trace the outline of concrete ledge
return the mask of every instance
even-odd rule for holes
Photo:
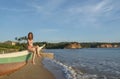
[[[54,53],[43,53],[45,52],[39,54],[44,58],[47,58],[54,59]]]

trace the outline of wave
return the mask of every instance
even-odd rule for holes
[[[62,70],[65,75],[66,78],[69,79],[77,79],[77,74],[74,69],[70,66],[68,66],[64,64],[59,61],[54,60],[51,62],[53,62],[58,65],[61,66]]]
[[[104,77],[98,78],[98,76],[97,75],[87,74],[87,73],[84,73],[83,72],[79,70],[79,71],[77,69],[74,69],[74,68],[65,64],[62,63],[63,63],[54,59],[51,60],[51,59],[46,58],[43,60],[43,63],[45,65],[46,68],[52,72],[53,72],[54,75],[57,75],[55,73],[57,73],[58,74],[58,71],[57,72],[54,71],[54,69],[58,69],[59,70],[60,69],[64,75],[65,79],[107,79],[105,76]],[[56,79],[61,79],[61,78],[58,78],[58,76],[56,76]],[[63,79],[63,78],[62,79]]]

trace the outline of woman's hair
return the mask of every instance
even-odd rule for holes
[[[33,39],[33,34],[34,33],[30,32],[28,34],[28,39]],[[30,36],[31,34],[31,38]]]

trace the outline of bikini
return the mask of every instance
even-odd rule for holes
[[[28,40],[28,49],[34,48],[33,47],[33,40]]]

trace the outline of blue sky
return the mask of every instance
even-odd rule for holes
[[[88,42],[119,42],[120,40],[120,10],[119,3],[120,5],[120,0],[0,0],[0,41],[12,40],[16,37],[25,36],[29,32],[33,32],[34,34],[34,40],[37,41],[45,41],[54,42],[69,41]]]

